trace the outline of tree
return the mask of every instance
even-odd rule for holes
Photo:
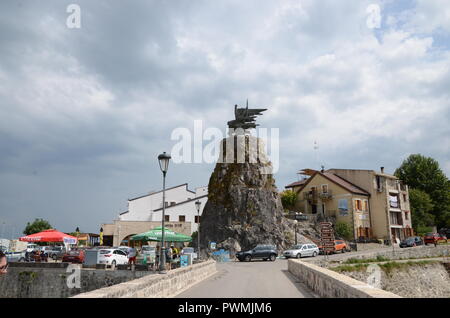
[[[281,201],[284,209],[288,209],[286,210],[292,209],[294,208],[297,201],[297,193],[291,190],[286,190],[281,193]]]
[[[412,224],[413,228],[417,235],[421,235],[425,233],[430,231],[430,227],[435,223],[435,216],[431,212],[433,209],[433,203],[429,195],[421,190],[415,189],[410,189],[409,193],[409,197],[411,209]]]
[[[450,223],[450,181],[440,168],[438,162],[432,158],[423,156],[419,154],[414,154],[409,156],[395,172],[395,175],[409,186],[410,188],[419,190],[427,194],[431,200],[433,206],[429,213],[433,215],[435,223],[439,227],[444,227]],[[411,208],[416,208],[412,203]],[[423,195],[419,196],[423,199]],[[416,202],[417,204],[420,200]]]
[[[194,231],[191,235],[192,240],[193,241],[189,242],[188,246],[191,247],[197,247],[198,239],[197,240],[198,235],[198,231]]]
[[[33,223],[27,222],[27,224],[23,232],[26,235],[28,235],[40,232],[44,230],[51,229],[52,227],[49,222],[43,219],[36,218]]]

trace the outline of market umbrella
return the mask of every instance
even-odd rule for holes
[[[77,242],[77,238],[73,236],[63,233],[54,229],[48,229],[50,230],[45,230],[41,232],[29,235],[22,237],[19,238],[20,241],[33,242],[63,242],[66,244],[76,244]]]
[[[138,241],[162,241],[162,228],[163,227],[159,226],[147,232],[142,233],[132,236],[129,240]],[[167,242],[191,242],[192,238],[189,236],[175,232],[167,228],[164,228],[164,240]]]

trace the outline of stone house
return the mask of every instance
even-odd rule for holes
[[[335,169],[318,171],[310,169],[304,169],[301,173],[307,178],[289,185],[285,188],[291,189],[297,193],[296,209],[306,214],[335,218],[336,222],[342,221],[351,225],[355,239],[362,237],[389,240],[403,239],[414,234],[412,228],[409,201],[408,187],[394,176],[384,173],[384,167],[380,173],[372,170]]]

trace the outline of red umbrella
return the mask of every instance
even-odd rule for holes
[[[63,233],[54,229],[48,229],[50,230],[45,230],[41,232],[29,235],[22,237],[19,238],[20,241],[35,242],[63,242],[69,244],[76,244],[77,242],[77,238],[73,236]]]

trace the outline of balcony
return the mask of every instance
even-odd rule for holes
[[[332,197],[332,190],[329,189],[327,192],[323,192],[319,193],[319,197],[323,200],[330,200]]]
[[[318,196],[319,198],[318,192],[314,191],[304,192],[304,199],[311,203],[317,203],[318,201]]]

